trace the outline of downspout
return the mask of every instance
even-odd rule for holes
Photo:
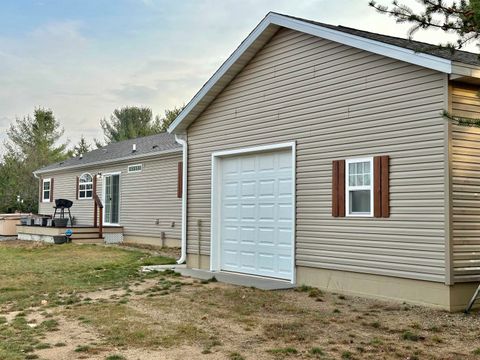
[[[188,159],[188,145],[186,140],[177,135],[175,135],[176,142],[183,146],[182,156],[182,160],[183,164],[182,169],[182,209],[181,248],[181,254],[180,259],[177,260],[177,264],[182,264],[186,262],[187,254],[187,181]]]

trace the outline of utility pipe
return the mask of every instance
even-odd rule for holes
[[[182,264],[186,262],[187,254],[187,181],[188,159],[188,145],[186,140],[177,135],[175,135],[176,142],[183,146],[182,156],[182,160],[183,164],[182,169],[182,207],[181,242],[181,257],[177,260],[177,264]]]

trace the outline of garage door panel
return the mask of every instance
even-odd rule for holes
[[[258,228],[258,244],[261,245],[267,245],[269,244],[274,245],[275,243],[276,232],[274,227],[262,227]]]
[[[256,228],[254,227],[248,227],[242,226],[240,229],[240,243],[243,244],[255,244],[256,242]]]
[[[273,180],[259,180],[259,191],[258,195],[264,198],[269,197],[274,198],[275,196],[275,181]]]
[[[254,180],[248,180],[246,181],[242,181],[241,186],[241,197],[244,198],[255,198],[256,196],[256,181]]]
[[[292,183],[293,185],[291,151],[280,151],[267,153],[253,154],[221,159],[220,220],[221,269],[265,276],[291,279],[293,272],[292,250],[293,246],[292,232],[293,226]]]

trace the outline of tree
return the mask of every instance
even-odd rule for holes
[[[438,44],[442,48],[447,48],[453,51],[463,48],[465,44],[474,41],[478,41],[480,34],[480,0],[461,0],[457,1],[433,0],[418,0],[419,3],[423,5],[423,10],[416,12],[406,5],[396,0],[393,1],[391,7],[378,4],[373,0],[368,4],[381,13],[387,14],[393,17],[397,23],[406,23],[413,24],[408,33],[410,38],[420,29],[436,28],[457,35],[457,39],[455,43]]]
[[[101,121],[101,126],[103,130],[106,143],[116,142],[133,138],[151,135],[160,132],[158,124],[154,121],[151,109],[144,107],[127,107],[129,106],[118,109],[115,109],[109,120],[103,119]]]
[[[175,107],[171,110],[166,109],[164,117],[157,116],[153,119],[152,109],[145,107],[127,107],[129,106],[114,110],[113,114],[109,120],[101,119],[101,126],[104,133],[104,138],[106,143],[116,142],[129,139],[161,133],[166,131],[169,126],[183,109],[183,106],[179,108]],[[99,140],[94,139],[95,146],[98,148],[105,146]]]
[[[68,143],[58,143],[64,132],[59,123],[55,118],[52,111],[48,109],[36,108],[33,117],[27,116],[21,119],[16,119],[7,132],[8,138],[5,144],[6,150],[0,169],[1,206],[3,211],[15,209],[26,211],[37,211],[38,201],[38,180],[34,178],[33,171],[49,164],[63,160],[73,154],[67,150]]]
[[[393,1],[391,7],[378,4],[373,0],[368,4],[381,13],[387,14],[393,17],[397,23],[408,23],[412,25],[408,33],[410,40],[417,31],[432,28],[440,29],[447,33],[451,33],[456,35],[458,40],[454,43],[437,44],[440,49],[444,48],[449,49],[452,53],[462,48],[468,43],[474,41],[478,41],[480,37],[480,0],[472,0],[468,1],[464,0],[455,1],[435,0],[418,0],[419,3],[423,5],[423,10],[416,12],[406,5],[396,0]],[[463,126],[480,127],[480,119],[463,117],[454,115],[445,110],[443,110],[443,117],[459,125]]]
[[[13,212],[16,210],[24,211],[30,208],[35,208],[35,203],[31,204],[27,199],[27,204],[22,198],[18,199],[19,194],[18,189],[18,183],[23,180],[19,177],[21,172],[17,171],[22,168],[22,161],[21,161],[13,155],[6,154],[3,158],[0,164],[0,212],[5,213]]]
[[[178,107],[180,108],[174,107],[173,109],[169,110],[165,110],[165,114],[163,118],[160,118],[157,116],[156,120],[160,127],[160,131],[165,132],[173,121],[174,121],[184,108],[185,106]]]
[[[82,135],[80,140],[76,146],[74,146],[73,151],[73,155],[77,157],[90,151],[91,150],[91,146],[92,145],[88,144],[83,135]]]

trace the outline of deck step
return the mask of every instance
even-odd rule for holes
[[[95,232],[86,232],[76,233],[74,232],[71,237],[71,239],[77,239],[94,238],[99,237],[99,232],[97,231]]]
[[[71,241],[74,244],[104,244],[105,242],[104,238],[100,238],[96,237],[98,238],[86,238],[76,239],[72,238]]]

